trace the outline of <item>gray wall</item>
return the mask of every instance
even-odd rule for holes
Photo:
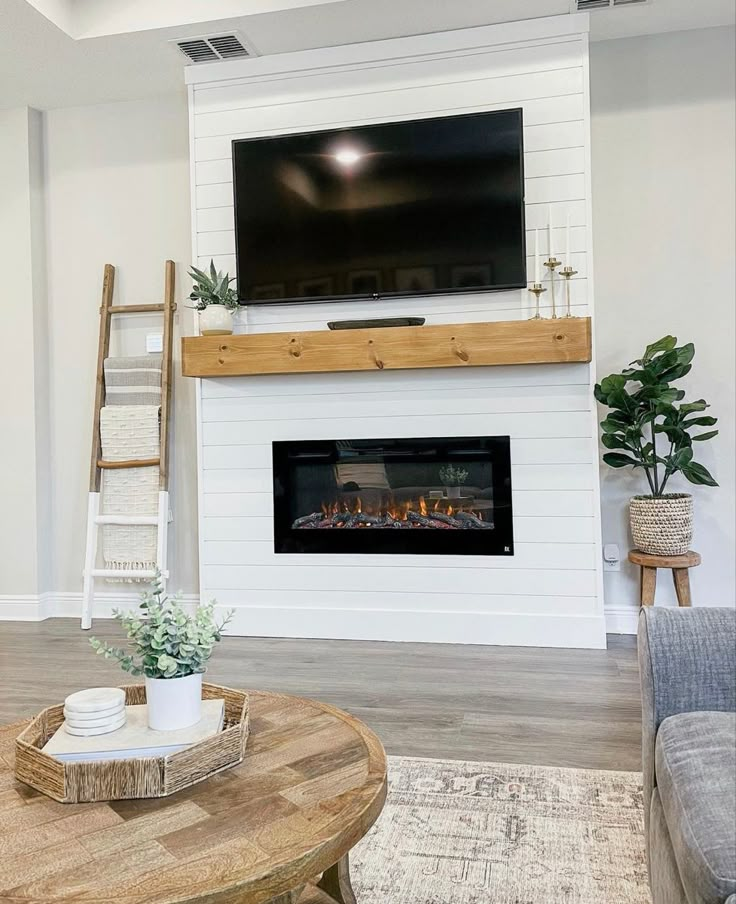
[[[697,605],[731,605],[736,598],[734,575],[734,386],[735,382],[734,185],[735,29],[723,27],[591,44],[594,236],[597,319],[595,333],[600,377],[638,357],[647,343],[669,333],[696,344],[695,367],[682,384],[694,398],[705,398],[720,421],[721,436],[697,449],[699,459],[713,471],[720,488],[694,487],[683,480],[671,482],[672,491],[693,491],[696,509],[696,530],[693,546],[703,554],[703,564],[692,572],[694,599]],[[628,549],[627,502],[630,495],[646,491],[642,476],[603,467],[602,474],[603,541]],[[620,573],[605,574],[606,607],[630,606],[637,597],[636,573],[627,563]],[[675,602],[669,575],[662,576],[658,601]]]

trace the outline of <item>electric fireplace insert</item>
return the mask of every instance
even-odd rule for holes
[[[273,442],[274,532],[276,553],[366,553],[513,556],[513,533],[509,436],[490,437],[454,437],[280,441]]]

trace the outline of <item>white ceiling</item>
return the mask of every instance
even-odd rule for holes
[[[237,29],[262,55],[454,29],[570,12],[570,0],[95,0],[93,0],[0,0],[0,108],[27,105],[43,109],[150,97],[183,90],[184,59],[170,42],[177,38]],[[730,0],[653,0],[648,3],[591,12],[591,36],[597,40],[736,23],[736,2]]]
[[[29,4],[73,38],[81,39],[186,25],[197,23],[246,17],[324,4],[325,0],[123,0],[26,0]],[[345,0],[327,0],[334,4]]]

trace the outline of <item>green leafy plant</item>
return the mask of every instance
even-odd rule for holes
[[[468,471],[462,468],[458,468],[450,464],[441,467],[439,473],[440,479],[445,486],[462,486],[468,475]]]
[[[188,274],[194,282],[194,286],[189,298],[196,303],[192,306],[197,310],[201,311],[210,305],[222,305],[231,310],[238,308],[238,299],[237,292],[230,285],[234,279],[216,269],[212,259],[208,273],[193,266]]]
[[[611,410],[601,423],[603,444],[609,451],[602,458],[612,468],[634,467],[643,469],[653,497],[661,497],[670,478],[679,472],[692,484],[718,486],[706,468],[694,460],[693,443],[710,440],[718,434],[717,429],[693,434],[694,428],[713,427],[718,422],[715,417],[699,414],[710,407],[703,399],[684,403],[685,392],[670,385],[690,372],[695,352],[694,345],[690,343],[678,347],[676,337],[667,336],[646,347],[643,357],[634,361],[620,373],[608,376],[595,386],[595,398]]]
[[[91,646],[106,659],[115,659],[124,671],[136,676],[144,675],[150,678],[176,678],[204,672],[215,645],[221,638],[223,630],[232,617],[232,610],[221,623],[217,624],[214,617],[215,600],[199,607],[193,616],[184,610],[180,592],[173,597],[165,596],[159,572],[148,591],[142,594],[138,612],[125,613],[115,609],[113,614],[123,625],[128,637],[128,649],[113,646],[94,637],[90,639]]]

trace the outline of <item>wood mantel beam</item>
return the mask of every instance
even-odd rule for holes
[[[217,336],[185,337],[182,341],[182,370],[185,377],[205,377],[274,374],[390,370],[574,362],[590,362],[592,355],[591,318],[549,319],[409,327],[328,331],[289,332]]]

